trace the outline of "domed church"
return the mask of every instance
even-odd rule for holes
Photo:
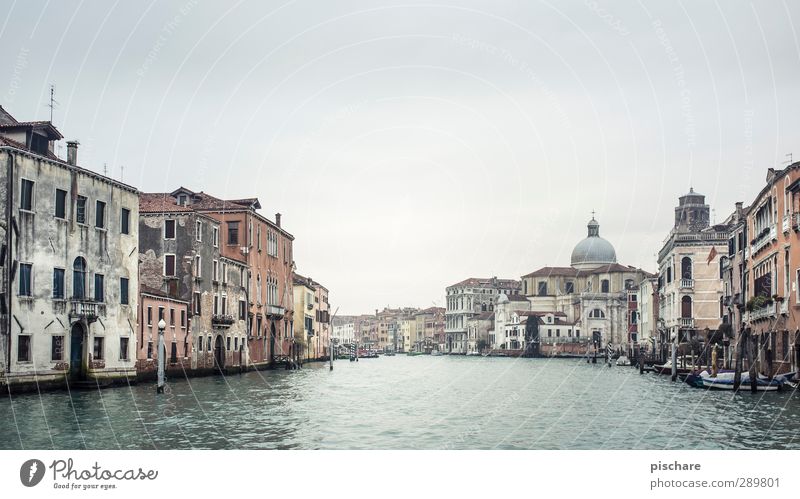
[[[653,275],[636,267],[619,264],[614,246],[600,235],[600,225],[594,217],[587,223],[587,236],[576,244],[571,255],[570,267],[543,267],[522,277],[522,291],[532,303],[532,311],[544,313],[562,313],[575,325],[576,337],[567,339],[549,337],[540,330],[540,341],[544,347],[549,342],[566,342],[581,345],[584,350],[593,345],[604,349],[609,344],[614,348],[627,349],[628,345],[636,341],[634,328],[629,327],[629,310],[636,308],[629,306],[629,300],[635,300],[635,292],[642,280]]]

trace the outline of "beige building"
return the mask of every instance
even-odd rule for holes
[[[710,207],[705,203],[705,197],[692,190],[679,198],[679,204],[675,209],[675,224],[658,256],[659,278],[659,316],[670,339],[682,343],[696,336],[705,337],[705,330],[716,331],[721,324],[723,285],[720,274],[719,258],[728,252],[728,229],[726,225],[709,226]]]

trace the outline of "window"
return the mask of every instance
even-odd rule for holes
[[[121,211],[121,231],[120,229],[121,234],[130,234],[130,210],[126,208],[122,208]]]
[[[17,339],[18,344],[17,347],[17,362],[31,362],[31,335],[19,335]]]
[[[230,351],[231,347],[231,338],[229,335],[226,339],[226,350]]]
[[[178,205],[183,206],[185,206],[187,202],[187,196],[184,194],[180,194],[177,199],[178,201]]]
[[[175,239],[175,219],[169,219],[165,220],[164,231],[164,239]]]
[[[219,299],[218,295],[214,295],[213,300],[213,314],[218,316],[219,312]]]
[[[234,351],[238,350],[239,348],[239,339],[240,338],[236,337],[234,339]]]
[[[76,202],[76,223],[81,224],[86,224],[86,215],[87,197],[78,195]]]
[[[65,270],[56,268],[55,267],[53,275],[53,299],[65,299],[64,288],[64,284]]]
[[[176,324],[175,321],[175,310],[172,308],[170,308],[169,313],[169,321],[170,327],[174,328]]]
[[[219,263],[217,260],[213,260],[212,267],[212,280],[216,282],[219,280]]]
[[[222,315],[227,315],[227,297],[224,293],[222,296],[221,303],[221,311]]]
[[[233,222],[228,222],[227,227],[228,225],[228,237],[227,244],[232,245],[239,245],[239,221]]]
[[[33,198],[34,194],[34,182],[26,179],[22,179],[21,183],[20,200],[20,209],[28,211],[33,211],[34,202]]]
[[[262,247],[261,246],[261,224],[257,225],[257,250],[260,251],[261,251]]]
[[[246,318],[246,303],[244,300],[240,300],[239,303],[239,320],[245,320]]]
[[[129,279],[121,276],[120,281],[120,304],[125,305],[129,305]]]
[[[53,336],[51,339],[51,361],[63,361],[63,352],[64,336]]]
[[[84,299],[86,296],[86,260],[82,257],[77,257],[73,263],[73,297],[77,299]]]
[[[201,295],[199,292],[195,292],[194,295],[194,314],[197,315],[201,315]]]
[[[120,357],[119,355],[120,360],[128,360],[129,338],[125,337],[121,337],[120,340]]]
[[[66,200],[67,192],[60,189],[56,189],[55,198],[55,206],[54,217],[61,219],[66,219]]]
[[[176,277],[176,267],[175,269],[176,258],[174,254],[165,254],[164,275],[167,277]]]
[[[164,307],[159,306],[158,309],[158,317],[159,321],[163,320],[165,316],[164,315]]]
[[[605,279],[604,278],[601,282],[601,292],[604,293],[608,293],[609,291],[609,280]]]
[[[105,228],[105,211],[106,203],[98,200],[96,202],[96,225],[95,223],[96,228]]]
[[[177,363],[177,344],[174,340],[171,344],[170,358],[170,362],[174,364],[175,363]]]
[[[202,223],[199,219],[196,222],[196,241],[198,242],[202,242]]]
[[[222,277],[222,283],[227,283],[228,281],[228,273],[227,264],[226,262],[222,262],[222,274],[221,279]]]
[[[671,266],[667,268],[667,283],[671,283],[672,281],[672,271]]]
[[[566,294],[573,294],[574,292],[574,282],[572,281],[567,281],[565,285],[565,290]]]
[[[104,337],[95,337],[93,344],[93,360],[100,360],[104,359]]]
[[[604,318],[605,316],[604,312],[600,309],[592,309],[594,310],[590,311],[589,316],[591,318]]]
[[[148,341],[147,348],[147,359],[152,359],[153,357],[153,343],[152,341]]]
[[[195,277],[199,278],[202,277],[201,266],[201,257],[202,256],[198,255],[195,258]]]
[[[683,296],[681,299],[681,318],[692,318],[692,300],[690,296]]]
[[[203,350],[203,338],[202,336],[198,336],[197,341],[197,348],[198,352],[204,351]]]
[[[100,303],[104,302],[104,276],[101,274],[95,274],[94,285],[94,297],[95,301]]]
[[[23,263],[20,264],[19,281],[19,296],[32,296],[32,264]]]
[[[218,247],[219,245],[219,227],[215,226],[213,227],[212,228],[212,242],[214,247]]]
[[[212,351],[212,345],[211,336],[208,336],[206,343],[206,347],[208,352]]]
[[[153,322],[152,321],[153,316],[152,313],[152,306],[148,306],[147,309],[147,324],[148,326],[152,326]]]
[[[692,279],[692,262],[690,257],[683,257],[681,261],[681,279]]]
[[[185,329],[186,327],[186,310],[182,309],[180,315],[180,322],[181,328]]]
[[[547,282],[545,281],[541,281],[539,282],[538,283],[538,293],[537,291],[538,296],[546,296],[547,294]]]

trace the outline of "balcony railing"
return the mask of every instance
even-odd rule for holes
[[[791,215],[792,219],[792,228],[796,231],[800,230],[800,212],[796,212]]]
[[[694,328],[694,319],[692,318],[680,318],[679,320],[679,324],[681,328]]]
[[[228,327],[234,324],[235,320],[232,315],[212,314],[212,326],[223,327]]]
[[[100,303],[92,300],[82,299],[76,299],[74,298],[70,300],[70,308],[69,317],[71,318],[84,319],[91,323],[95,321],[100,316],[105,316],[106,311],[104,303]]]
[[[764,228],[760,234],[752,241],[752,254],[754,255],[760,251],[760,250],[769,245],[772,241],[777,239],[777,231],[775,225],[772,225],[767,228]]]
[[[686,288],[690,289],[694,287],[694,280],[692,279],[681,279],[680,282],[680,287],[682,288]]]
[[[751,311],[749,315],[749,320],[758,320],[771,317],[775,315],[775,308],[773,304],[768,305],[760,308],[756,308]]]
[[[276,305],[267,305],[266,315],[273,318],[280,319],[284,317],[285,311],[284,307]]]
[[[791,215],[786,214],[783,218],[782,223],[782,229],[784,233],[788,233],[790,231],[791,221]]]
[[[784,301],[780,302],[779,308],[780,310],[780,314],[784,315],[788,315],[788,300],[785,299]]]

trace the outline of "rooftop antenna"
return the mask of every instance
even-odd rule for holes
[[[54,99],[54,91],[55,87],[53,83],[50,86],[50,99],[48,104],[46,104],[50,109],[50,121],[52,124],[53,120],[53,111],[55,107],[60,104]]]
[[[784,162],[784,164],[788,164],[789,165],[793,164],[793,157],[792,152],[789,153],[784,156],[787,157],[788,157],[788,161]]]
[[[103,174],[104,176],[108,176],[107,163],[104,162],[103,167]]]
[[[120,168],[120,181],[123,181],[124,173],[124,166],[121,165]]]

